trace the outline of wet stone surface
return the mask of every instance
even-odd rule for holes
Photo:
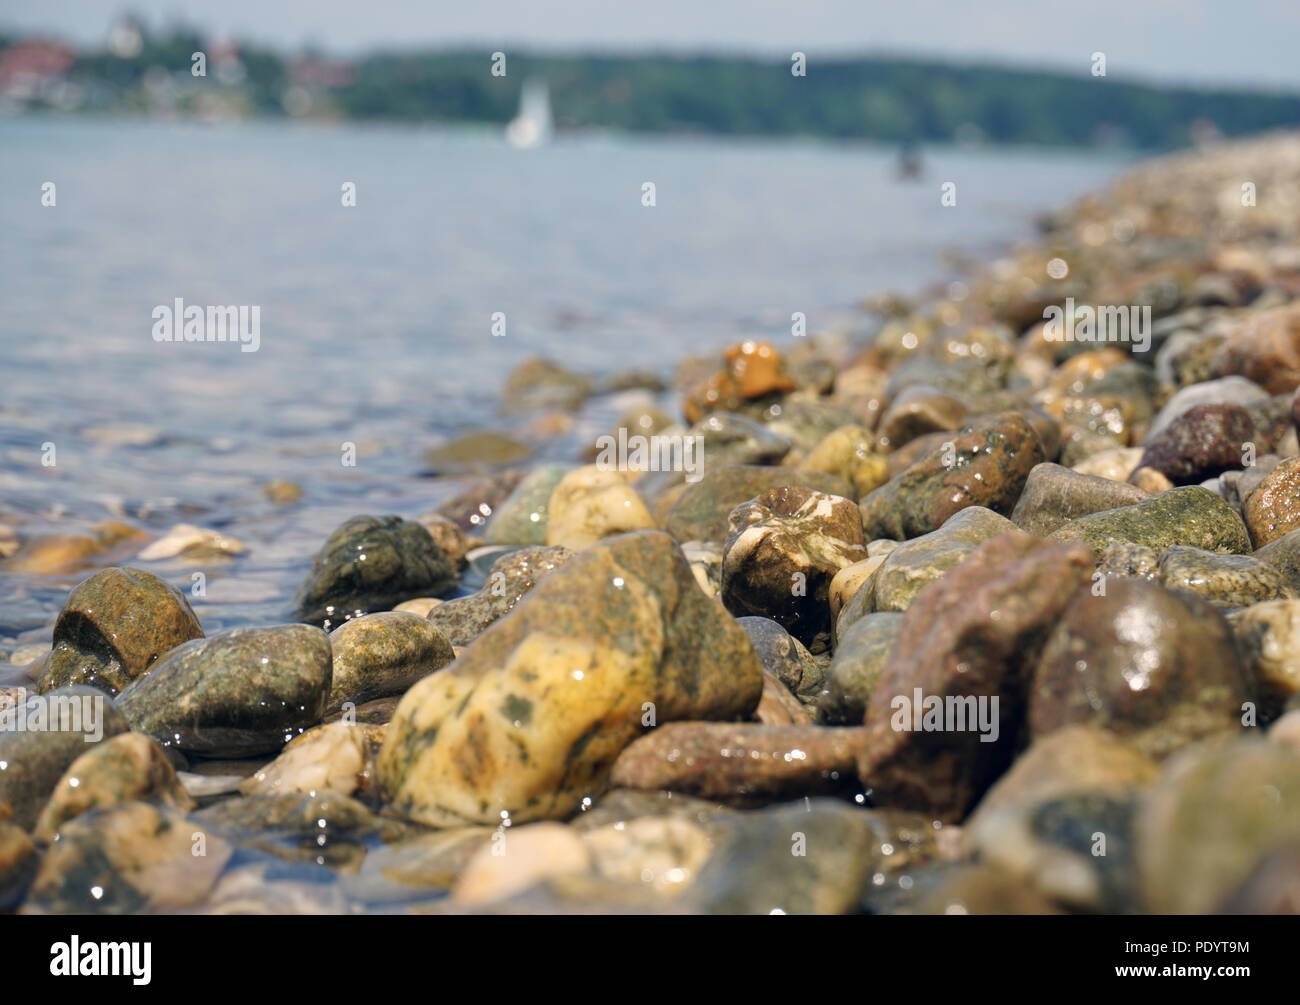
[[[331,685],[327,705],[328,711],[340,710],[346,702],[356,706],[381,697],[401,694],[417,681],[451,662],[454,657],[452,643],[434,623],[413,613],[381,612],[352,620],[338,627],[329,636],[332,655]]]
[[[108,492],[75,483],[77,464],[8,495],[0,510],[0,913],[557,915],[1295,913],[1300,897],[1300,315],[1294,209],[1300,202],[1300,136],[1216,143],[1129,170],[1115,186],[1042,219],[1042,237],[912,298],[875,298],[872,318],[769,344],[751,337],[643,372],[580,372],[573,358],[528,358],[484,385],[501,396],[473,417],[446,408],[444,389],[362,448],[365,466],[321,478],[293,445],[265,460],[223,447],[197,493],[156,479],[180,455],[174,432],[63,410],[58,427],[124,467]],[[1150,305],[1151,344],[1057,339],[1047,319],[1069,297],[1078,305]],[[597,445],[626,431],[701,445],[695,460],[647,469]],[[285,429],[333,429],[329,404],[294,409]],[[1245,177],[1260,185],[1259,203],[1243,213],[1235,193]]]
[[[703,594],[679,549],[666,534],[647,532],[620,536],[593,546],[541,581],[521,607],[480,636],[451,667],[417,684],[402,699],[379,758],[379,778],[386,798],[398,812],[429,824],[498,822],[504,810],[516,821],[564,816],[606,788],[609,769],[618,753],[650,724],[682,719],[738,718],[754,710],[762,690],[762,668],[745,633],[722,608]]]
[[[74,684],[86,684],[116,695],[148,670],[166,651],[203,634],[196,616],[183,594],[159,578],[142,570],[114,568],[96,573],[71,592],[54,627],[53,648],[40,668],[39,689],[44,692]]]
[[[377,517],[360,516],[348,520],[332,533],[317,556],[312,569],[293,602],[296,619],[329,628],[360,614],[387,610],[404,601],[423,596],[438,596],[454,583],[453,565],[423,525],[394,516]]]
[[[1028,721],[1031,738],[1039,738],[1070,724],[1091,724],[1130,739],[1138,749],[1154,757],[1165,757],[1194,740],[1240,729],[1243,703],[1254,700],[1255,688],[1239,657],[1231,630],[1220,612],[1197,596],[1135,579],[1111,579],[1103,597],[1086,588],[1064,609],[1047,642],[1034,674],[1029,700]]]
[[[772,490],[736,508],[730,516],[730,532],[724,547],[720,598],[735,616],[765,616],[778,622],[798,640],[819,650],[826,648],[830,628],[829,589],[832,578],[842,569],[867,557],[858,508],[852,500],[800,488],[784,487]]]
[[[154,738],[160,745],[210,757],[236,757],[276,751],[297,734],[322,720],[332,681],[332,654],[329,637],[320,629],[305,625],[286,625],[261,629],[236,629],[180,646],[120,696],[117,705],[133,729]]]
[[[574,553],[564,547],[532,547],[518,550],[498,558],[488,570],[484,587],[477,594],[448,601],[429,610],[428,619],[454,646],[467,646],[492,624],[513,609],[538,581],[565,563]]]

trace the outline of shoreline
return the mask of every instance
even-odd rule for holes
[[[485,428],[426,451],[426,468],[445,476],[480,472],[466,490],[412,520],[375,512],[346,521],[327,538],[292,604],[295,623],[206,633],[185,594],[148,572],[102,569],[69,593],[49,650],[25,669],[33,688],[102,702],[97,744],[65,731],[0,731],[0,756],[22,768],[0,780],[0,911],[223,911],[236,904],[324,913],[395,909],[449,913],[925,913],[1269,913],[1295,875],[1300,829],[1300,560],[1300,134],[1279,134],[1151,160],[1052,215],[1042,233],[972,273],[912,298],[880,298],[876,337],[794,335],[676,360],[671,381],[630,373],[596,383],[552,360],[525,359],[506,378],[501,396],[511,430],[568,435],[584,403],[603,393],[649,391],[612,429],[616,462],[590,451],[537,461],[529,440]],[[1150,311],[1147,344],[1055,340],[1047,323],[1064,303]],[[629,470],[635,438],[698,445],[702,470]],[[179,555],[231,554],[239,543],[198,527],[150,546]],[[315,870],[320,881],[266,880],[285,859]],[[186,861],[194,827],[217,853]],[[165,889],[139,862],[171,869]],[[109,896],[87,900],[87,869]],[[1280,795],[1266,812],[1254,802],[1264,789]],[[815,850],[791,855],[794,832]]]
[[[274,134],[297,130],[326,135],[349,131],[419,135],[464,136],[468,138],[498,140],[505,145],[504,124],[463,120],[337,119],[280,119],[268,116],[224,117],[171,116],[131,113],[25,111],[0,113],[0,123],[63,123],[102,124],[106,127],[122,125],[190,126],[197,130],[227,127],[265,127]],[[876,152],[896,159],[900,144],[896,141],[868,138],[826,136],[813,133],[775,134],[733,134],[696,131],[651,132],[605,127],[558,128],[549,145],[634,146],[658,147],[665,143],[686,147],[716,144],[742,149],[793,149],[802,148],[850,152]],[[1025,154],[1071,161],[1083,156],[1115,159],[1136,164],[1203,150],[1190,142],[1184,146],[1155,150],[1132,146],[1099,144],[1079,146],[1029,142],[961,141],[952,139],[928,141],[919,145],[922,151],[967,154]]]

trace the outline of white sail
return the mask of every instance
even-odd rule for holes
[[[548,89],[545,82],[531,79],[525,82],[522,92],[519,114],[507,125],[506,136],[511,145],[521,149],[535,147],[549,142],[553,133],[553,123]]]

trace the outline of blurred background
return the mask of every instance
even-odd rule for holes
[[[526,439],[535,434],[500,410],[505,374],[537,354],[600,382],[632,369],[667,382],[678,359],[752,336],[788,343],[796,312],[814,333],[866,339],[876,324],[863,299],[888,290],[909,294],[957,281],[963,261],[988,261],[1033,232],[1034,221],[1152,153],[1300,123],[1300,7],[1292,2],[885,3],[662,2],[648,9],[600,2],[457,4],[147,0],[126,8],[85,0],[10,0],[0,14],[0,522],[0,549],[48,532],[83,540],[43,563],[0,566],[0,643],[16,646],[42,637],[68,586],[92,566],[122,558],[112,520],[154,536],[183,521],[229,532],[249,548],[213,580],[205,628],[275,619],[324,535],[354,512],[420,513],[465,486],[462,479],[423,477],[425,450],[465,429],[495,428]],[[260,306],[260,349],[153,341],[153,309],[180,296],[187,304]],[[538,449],[570,457],[583,436],[604,430],[630,399],[617,393],[594,401]],[[356,444],[357,466],[340,465],[342,443]],[[57,446],[57,465],[40,463],[45,443]]]

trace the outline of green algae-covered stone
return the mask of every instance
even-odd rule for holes
[[[548,516],[548,505],[552,491],[570,469],[557,465],[546,465],[538,468],[529,473],[512,493],[493,513],[484,532],[484,538],[488,544],[505,545],[545,545]]]
[[[1218,495],[1200,486],[1184,486],[1171,489],[1138,503],[1081,517],[1067,523],[1050,535],[1054,539],[1067,542],[1082,541],[1091,547],[1097,557],[1101,558],[1111,544],[1124,541],[1161,550],[1174,545],[1187,545],[1208,550],[1243,554],[1252,551],[1249,533],[1238,512]]]
[[[1269,600],[1289,599],[1295,596],[1283,573],[1270,564],[1250,555],[1225,554],[1187,546],[1177,545],[1167,549],[1161,554],[1158,565],[1160,580],[1166,587],[1194,592],[1221,607],[1234,608]]]
[[[872,601],[876,611],[905,611],[912,601],[924,588],[961,563],[984,541],[1016,529],[1011,521],[984,507],[968,507],[953,515],[937,530],[905,542],[889,553],[875,575]],[[853,620],[841,621],[841,631],[846,630]]]
[[[542,578],[561,566],[572,557],[573,552],[566,548],[556,546],[523,548],[498,558],[488,572],[484,586],[478,593],[439,604],[429,611],[428,620],[447,636],[453,646],[467,646],[493,623],[511,611]]]
[[[127,722],[113,700],[101,690],[83,685],[75,685],[38,695],[28,695],[22,705],[5,707],[0,713],[0,807],[9,804],[15,823],[28,831],[35,826],[42,808],[68,767],[95,744],[128,730]]]
[[[332,655],[329,637],[320,629],[306,625],[283,625],[266,628],[237,628],[178,648],[119,697],[119,708],[134,729],[153,738],[162,746],[212,757],[239,757],[276,751],[294,736],[321,720],[332,682]]]
[[[394,516],[379,517],[359,516],[347,520],[328,537],[294,602],[296,620],[331,628],[354,616],[389,609],[404,601],[419,597],[438,596],[455,582],[454,566],[423,525]]]

